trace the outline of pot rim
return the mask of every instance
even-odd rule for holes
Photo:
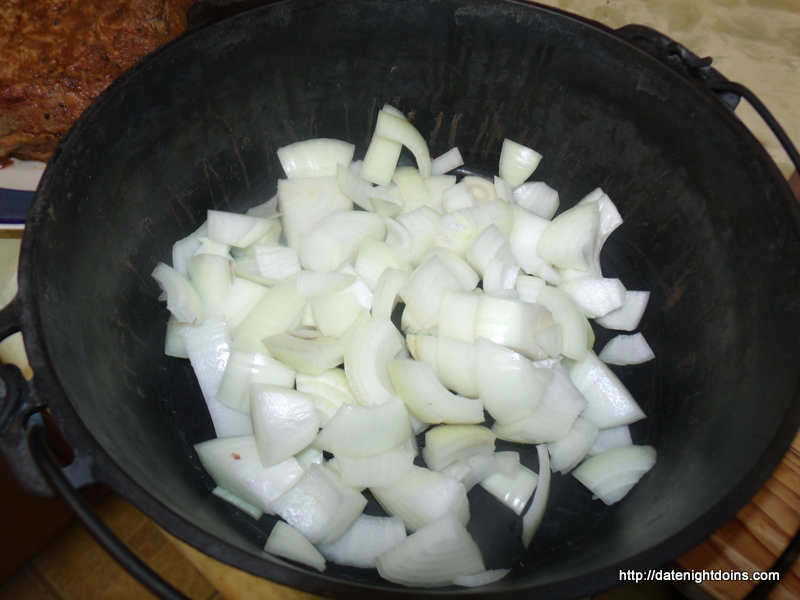
[[[497,597],[536,597],[558,599],[584,596],[620,585],[619,571],[631,569],[642,571],[664,564],[698,544],[735,515],[767,480],[789,448],[800,423],[800,375],[797,383],[792,407],[770,443],[768,450],[742,478],[739,485],[706,511],[704,515],[675,532],[667,539],[624,563],[614,564],[571,580],[533,587],[513,585],[513,580],[504,580],[505,588],[446,589],[426,590],[374,585],[348,582],[320,573],[312,574],[289,563],[277,565],[221,540],[165,506],[121,468],[88,429],[58,380],[48,352],[37,303],[35,266],[40,248],[37,244],[38,230],[48,217],[50,190],[57,185],[57,172],[61,162],[70,160],[69,153],[84,130],[91,127],[92,115],[107,101],[133,83],[146,67],[166,59],[178,47],[191,44],[193,40],[211,30],[245,20],[250,11],[270,10],[271,3],[213,23],[196,27],[153,53],[125,73],[88,108],[65,138],[48,165],[34,196],[20,254],[18,305],[21,331],[29,345],[29,359],[35,375],[32,381],[32,393],[51,409],[56,422],[65,438],[77,453],[89,457],[96,480],[128,500],[177,539],[224,563],[284,585],[314,593],[363,598],[378,593],[390,598],[410,596],[437,597],[452,595],[482,595],[488,592]],[[724,124],[738,131],[761,163],[774,172],[776,188],[792,206],[793,199],[788,184],[772,160],[746,127],[731,113],[724,108],[706,87],[679,76],[651,54],[615,31],[597,22],[554,8],[520,0],[500,0],[486,3],[515,5],[570,21],[592,35],[604,36],[642,58],[656,71],[670,74],[701,102],[714,103]],[[283,0],[274,4],[290,3],[294,0]]]

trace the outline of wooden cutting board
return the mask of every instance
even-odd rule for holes
[[[678,560],[677,564],[687,571],[720,570],[727,572],[741,572],[768,571],[783,551],[800,526],[800,435],[798,435],[789,451],[765,485],[741,511],[724,526],[702,543]],[[713,598],[723,600],[740,600],[755,584],[751,582],[735,581],[706,581],[697,586]],[[776,600],[795,600],[800,597],[800,562],[796,562],[792,570],[783,577],[769,597]]]

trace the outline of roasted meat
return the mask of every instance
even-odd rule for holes
[[[185,29],[187,10],[194,0],[3,0],[0,4],[0,166],[7,165],[12,157],[27,160],[48,160],[61,139],[88,105],[123,72],[145,55],[177,36]]]

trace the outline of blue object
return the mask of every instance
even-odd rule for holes
[[[25,223],[28,212],[33,196],[33,191],[27,191],[13,190],[0,188],[0,224],[11,225],[21,225]]]

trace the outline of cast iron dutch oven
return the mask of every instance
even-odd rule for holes
[[[216,20],[223,4],[209,5],[215,24],[198,26],[127,73],[84,114],[48,166],[33,203],[23,241],[18,295],[2,314],[2,333],[22,330],[35,376],[28,386],[6,368],[3,413],[4,451],[30,488],[54,486],[106,483],[178,538],[217,559],[276,582],[325,595],[354,598],[490,594],[506,598],[572,598],[618,585],[620,570],[656,568],[688,550],[732,516],[763,483],[784,454],[800,422],[798,367],[800,360],[800,246],[796,205],[779,170],[730,109],[744,91],[729,84],[705,62],[652,32],[635,27],[616,31],[554,10],[510,0],[284,0]],[[535,176],[560,191],[564,209],[600,185],[617,204],[625,222],[606,244],[604,270],[631,289],[651,290],[651,300],[641,328],[657,357],[648,364],[616,369],[649,417],[631,427],[635,442],[656,446],[658,464],[622,502],[607,508],[569,476],[555,476],[546,518],[527,552],[519,542],[519,525],[475,490],[470,527],[485,554],[487,568],[511,567],[508,577],[486,588],[426,590],[395,587],[367,571],[330,565],[323,574],[262,555],[261,549],[273,521],[267,516],[256,524],[216,497],[192,447],[214,433],[188,362],[164,356],[165,307],[150,273],[158,261],[170,261],[172,243],[197,228],[209,208],[240,210],[270,198],[282,173],[275,149],[302,138],[331,137],[352,141],[363,156],[378,109],[388,101],[405,112],[428,140],[434,155],[458,145],[471,170],[495,172],[504,136],[539,149],[545,156]],[[78,457],[64,472],[42,457],[37,410],[47,406]]]

